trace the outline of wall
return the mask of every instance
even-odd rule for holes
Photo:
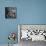
[[[16,36],[18,34],[17,25],[19,23],[18,19],[19,21],[19,16],[18,15],[19,13],[18,12],[20,11],[17,11],[17,18],[15,19],[5,19],[5,7],[16,7],[17,9],[18,10],[19,10],[19,6],[20,8],[19,3],[18,5],[16,1],[16,3],[12,0],[11,1],[7,0],[0,0],[0,44],[7,44],[9,42],[8,39],[8,34],[11,32],[16,32]],[[16,40],[16,44],[18,41],[17,40],[18,38]]]
[[[46,0],[0,0],[0,44],[3,43],[8,43],[8,41],[7,37],[9,33],[9,32],[14,31],[14,32],[18,32],[17,27],[18,24],[46,24]],[[15,19],[5,19],[5,7],[10,7],[9,6],[18,8],[17,9],[17,18]]]
[[[20,24],[46,24],[46,0],[22,0],[24,1],[20,1],[22,2],[21,6],[22,8],[22,12],[20,18]]]

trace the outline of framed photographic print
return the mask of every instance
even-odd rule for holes
[[[19,40],[18,41],[20,42],[20,46],[27,46],[36,45],[36,44],[40,45],[41,42],[41,46],[45,41],[46,44],[46,25],[44,24],[19,24],[18,27],[18,36]],[[34,45],[34,43],[35,43],[35,44]]]
[[[5,17],[6,19],[10,18],[14,19],[15,18],[16,20],[16,9],[17,11],[16,7],[5,7]]]
[[[25,40],[38,41],[46,41],[46,25],[35,25],[31,24],[33,25],[29,24],[31,25],[27,24],[20,25],[22,24],[20,24],[18,29],[20,32],[20,40],[26,39]],[[19,30],[19,28],[20,28],[20,29]]]

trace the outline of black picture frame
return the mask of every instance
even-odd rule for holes
[[[15,7],[5,7],[5,18],[8,19],[16,19],[17,15],[17,8]]]

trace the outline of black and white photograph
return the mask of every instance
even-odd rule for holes
[[[16,7],[5,7],[5,16],[6,20],[8,18],[15,18],[16,20],[16,9],[17,11]]]

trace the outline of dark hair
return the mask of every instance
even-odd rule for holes
[[[7,6],[5,9],[5,15],[7,15],[9,11]]]

